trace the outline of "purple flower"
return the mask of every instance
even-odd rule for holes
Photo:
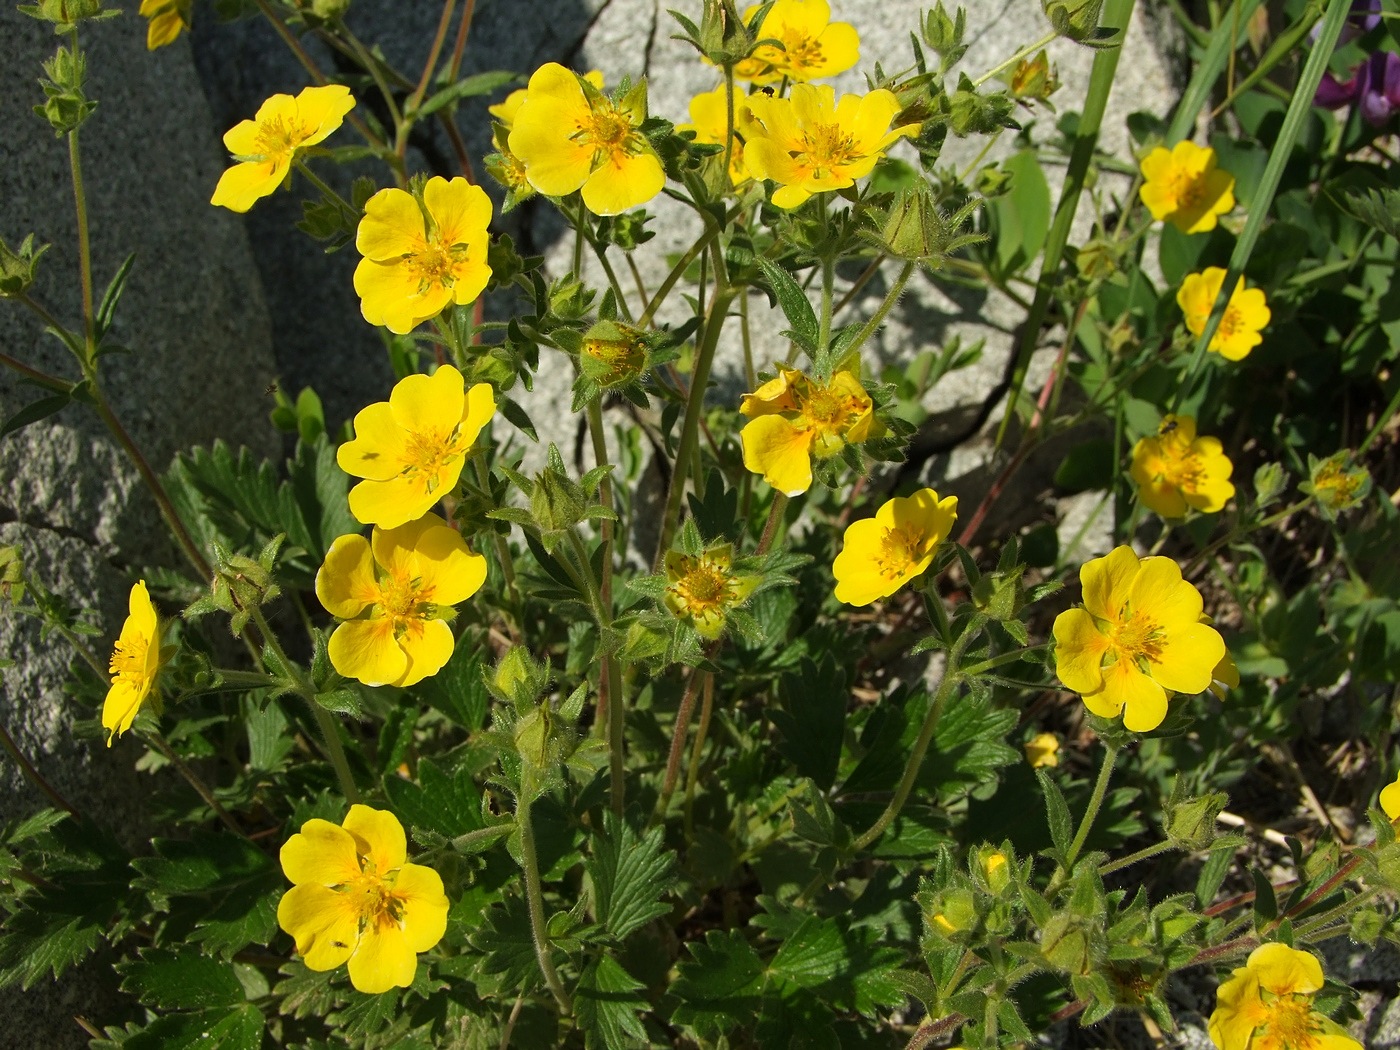
[[[1339,47],[1374,29],[1380,24],[1382,0],[1353,0],[1350,11],[1338,41]],[[1315,43],[1321,32],[1320,22],[1310,32],[1310,40]]]
[[[1376,52],[1367,60],[1354,69],[1351,78],[1344,82],[1339,81],[1329,73],[1325,74],[1315,96],[1315,104],[1331,109],[1336,109],[1346,105],[1358,105],[1363,117],[1374,127],[1382,127],[1400,107],[1400,55],[1392,52]]]

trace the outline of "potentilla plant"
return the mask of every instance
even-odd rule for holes
[[[0,602],[73,649],[72,718],[100,761],[177,775],[152,788],[150,841],[131,852],[62,795],[2,726],[4,750],[54,805],[5,825],[0,863],[0,983],[33,988],[97,954],[111,993],[81,1019],[94,1047],[980,1047],[1055,1043],[1073,1018],[1076,1045],[1117,1045],[1120,1020],[1170,1038],[1173,982],[1219,985],[1205,1034],[1221,1050],[1359,1049],[1355,995],[1321,957],[1327,939],[1397,940],[1400,798],[1391,709],[1400,645],[1395,411],[1400,401],[1393,303],[1400,197],[1375,105],[1340,122],[1311,103],[1397,22],[1368,21],[1334,57],[1348,5],[1284,4],[1290,25],[1267,49],[1250,0],[1212,6],[1209,25],[1183,18],[1195,72],[1173,113],[1132,115],[1133,159],[1096,150],[1132,0],[1044,0],[1040,36],[986,71],[965,68],[975,25],[940,2],[917,16],[904,58],[861,67],[861,27],[823,0],[702,0],[672,13],[711,84],[681,113],[656,113],[651,83],[548,63],[525,73],[461,74],[473,7],[448,0],[422,72],[397,71],[346,26],[347,0],[258,0],[253,6],[306,66],[302,91],[272,95],[223,137],[230,158],[209,202],[242,214],[279,191],[306,196],[305,232],[358,256],[352,281],[365,324],[382,330],[397,378],[349,420],[327,420],[313,389],[279,397],[273,419],[295,451],[280,464],[216,443],[154,470],[103,393],[127,263],[98,296],[88,247],[80,132],[94,112],[81,42],[104,33],[101,0],[46,0],[24,10],[59,33],[37,111],[70,146],[83,316],[59,318],[35,291],[43,230],[0,250],[0,297],[37,315],[74,358],[64,375],[0,354],[42,397],[4,421],[5,436],[58,411],[94,410],[139,472],[185,563],[142,567],[117,638],[95,638],[88,611],[52,589],[16,546],[0,549]],[[870,345],[916,277],[999,294],[1025,311],[1001,381],[984,407],[987,481],[940,475],[926,394],[985,348],[913,345],[891,363]],[[494,218],[533,197],[572,231],[568,270],[520,254]],[[568,372],[581,447],[531,455],[534,376]],[[654,272],[641,259],[662,195],[699,222],[696,240]],[[141,2],[152,50],[210,14],[190,2]],[[456,170],[411,171],[407,143],[422,124],[441,127],[460,162]],[[1068,98],[1046,49],[1060,40],[1095,52],[1084,97]],[[782,314],[784,353],[756,360],[750,305],[766,298]],[[464,102],[489,94],[491,156],[466,155]],[[743,349],[742,394],[722,396],[711,375],[730,341]],[[1024,479],[1038,474],[1088,509],[1073,526]],[[325,41],[359,72],[330,79],[301,40]],[[343,196],[338,164],[383,162]],[[976,159],[961,170],[943,157],[950,139],[968,139]],[[860,66],[866,90],[840,92],[826,80]],[[1065,171],[1054,206],[1046,170]]]

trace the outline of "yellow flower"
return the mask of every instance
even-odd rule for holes
[[[342,536],[333,542],[317,575],[315,589],[322,606],[342,621],[329,640],[329,657],[338,674],[372,685],[410,686],[438,672],[453,654],[454,636],[447,622],[452,607],[475,594],[486,578],[486,559],[470,550],[458,531],[433,513],[394,529],[374,528],[370,542],[359,535]]]
[[[1219,700],[1223,700],[1229,691],[1239,687],[1241,681],[1239,671],[1228,649],[1212,671],[1212,681],[1208,689]],[[1212,619],[1208,616],[1202,616],[1202,623],[1213,624]]]
[[[1170,150],[1158,146],[1141,162],[1141,172],[1145,180],[1140,190],[1140,198],[1155,220],[1170,222],[1185,234],[1208,232],[1217,226],[1217,216],[1230,212],[1235,203],[1233,192],[1234,179],[1231,174],[1216,168],[1215,150],[1182,140]]]
[[[445,933],[449,905],[440,876],[430,867],[407,863],[406,838],[402,824],[392,813],[355,804],[340,826],[319,818],[307,821],[280,849],[281,867],[294,886],[284,894],[277,908],[278,925],[293,937],[304,964],[314,972],[334,969],[347,961],[351,984],[361,993],[376,994],[413,983],[419,953],[432,949]]]
[[[1396,780],[1382,789],[1379,796],[1379,805],[1387,817],[1393,821],[1400,820],[1400,774],[1397,774]]]
[[[1059,763],[1058,753],[1060,748],[1058,737],[1052,733],[1047,732],[1038,734],[1024,745],[1026,759],[1032,768],[1058,767]]]
[[[192,0],[141,0],[138,14],[148,19],[146,47],[151,51],[174,42],[182,31],[189,29],[192,23]]]
[[[821,386],[798,371],[780,366],[780,375],[744,397],[739,412],[754,418],[742,428],[741,437],[745,467],[790,497],[806,491],[812,483],[811,457],[823,459],[839,453],[846,443],[857,443],[879,434],[882,426],[873,417],[873,404],[852,370],[838,370],[827,385]]]
[[[1134,446],[1131,473],[1144,505],[1166,518],[1181,518],[1191,507],[1209,514],[1221,510],[1234,495],[1235,489],[1229,479],[1233,469],[1231,461],[1223,453],[1221,443],[1215,437],[1197,437],[1195,418],[1168,414],[1163,420],[1156,435],[1142,438]]]
[[[735,76],[759,84],[775,83],[783,78],[799,82],[834,76],[854,67],[859,59],[859,36],[851,24],[830,22],[830,8],[827,0],[775,0],[759,30],[760,39],[776,39],[783,45],[761,44],[751,56],[735,65]],[[759,10],[757,5],[744,11],[743,20],[748,24]]]
[[[693,131],[697,143],[725,145],[728,132],[728,107],[726,86],[722,84],[716,90],[695,95],[688,106],[692,123],[677,126],[677,131]],[[730,151],[729,172],[731,184],[737,186],[748,180],[749,176],[743,157],[744,143],[736,131]],[[749,117],[747,97],[735,99],[735,128],[741,127],[741,122]]]
[[[890,130],[890,123],[902,108],[894,93],[880,88],[863,95],[845,94],[837,101],[833,87],[796,84],[789,99],[761,94],[748,97],[749,114],[742,126],[745,142],[745,161],[749,174],[756,179],[769,179],[781,185],[771,198],[774,205],[786,209],[797,208],[814,194],[844,188],[870,173],[887,148],[901,137],[916,135],[919,125],[909,124]]]
[[[363,256],[354,273],[354,288],[361,298],[362,314],[371,324],[383,325],[396,334],[406,334],[422,322],[437,316],[449,304],[465,305],[474,301],[484,288],[492,272],[486,261],[491,204],[484,190],[459,177],[448,180],[435,176],[424,185],[421,205],[413,195],[394,187],[381,190],[368,200],[356,233],[356,246]]]
[[[377,402],[360,411],[354,419],[355,437],[337,449],[337,462],[348,474],[365,479],[350,490],[349,507],[359,522],[393,528],[422,516],[456,486],[467,455],[483,426],[492,418],[496,406],[490,385],[480,382],[466,392],[463,376],[455,367],[446,364],[431,375],[410,375],[395,385],[388,402]]]
[[[710,548],[696,558],[674,550],[667,553],[664,564],[669,583],[663,594],[663,601],[667,609],[678,619],[689,622],[701,637],[712,641],[723,632],[728,611],[746,600],[760,581],[759,576],[735,574],[732,569],[732,544],[721,544]]]
[[[1251,953],[1244,967],[1234,969],[1232,977],[1219,987],[1217,1005],[1209,1020],[1209,1035],[1218,1050],[1362,1050],[1361,1044],[1347,1036],[1340,1026],[1312,1008],[1313,995],[1324,986],[1324,975],[1316,956],[1275,942],[1262,945]]]
[[[488,112],[509,132],[513,127],[515,119],[527,96],[527,89],[513,90],[500,104],[488,106]],[[601,92],[604,85],[603,74],[598,70],[593,70],[583,75],[583,79]]]
[[[645,83],[636,85],[618,105],[574,73],[557,63],[546,63],[530,77],[526,98],[515,114],[508,140],[509,151],[524,164],[528,181],[540,193],[559,198],[581,188],[584,205],[596,215],[614,215],[642,205],[657,195],[665,184],[665,173],[657,154],[639,129],[647,114]]]
[[[1054,622],[1056,672],[1064,685],[1081,696],[1091,713],[1110,719],[1123,712],[1126,729],[1146,733],[1161,724],[1167,711],[1167,691],[1196,694],[1210,687],[1213,672],[1226,652],[1222,638],[1211,626],[1201,622],[1202,600],[1195,586],[1182,579],[1179,565],[1164,556],[1139,559],[1129,546],[1119,546],[1106,557],[1087,561],[1080,570],[1085,607],[1063,611]]]
[[[285,94],[274,94],[262,104],[253,120],[244,120],[224,134],[224,144],[238,163],[223,172],[210,203],[245,213],[255,201],[272,193],[286,180],[297,151],[321,142],[339,128],[345,116],[356,105],[348,87],[335,84],[303,89],[295,98]]]
[[[158,617],[144,581],[138,581],[129,593],[129,612],[113,649],[109,664],[112,680],[103,704],[102,725],[108,731],[107,747],[111,746],[114,739],[130,728],[142,704],[150,693],[162,663],[161,631]]]
[[[881,506],[874,517],[854,522],[845,531],[842,550],[833,563],[833,573],[837,581],[835,595],[839,601],[856,606],[867,605],[879,598],[887,597],[928,568],[938,545],[947,538],[956,519],[957,496],[949,496],[940,500],[936,490],[924,488],[907,497],[895,497]]]
[[[1245,282],[1242,276],[1230,298],[1208,350],[1219,353],[1228,360],[1239,361],[1262,341],[1261,330],[1267,326],[1271,317],[1264,292],[1257,288],[1245,289]],[[1202,273],[1194,273],[1187,276],[1177,294],[1177,301],[1184,313],[1187,326],[1193,335],[1200,336],[1204,331],[1227,272],[1219,267],[1209,267]]]

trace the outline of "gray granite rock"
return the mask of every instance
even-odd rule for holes
[[[179,449],[221,437],[272,452],[265,387],[273,374],[267,313],[241,225],[206,202],[224,159],[187,50],[146,53],[143,21],[129,16],[82,31],[89,58],[89,93],[100,105],[80,134],[98,295],[129,252],[138,253],[114,327],[114,338],[134,352],[104,360],[104,388],[119,417],[159,471]],[[150,499],[125,457],[90,410],[73,406],[0,441],[0,544],[19,544],[28,567],[76,606],[91,609],[102,634],[92,642],[103,658],[120,626],[131,582],[147,564],[172,562],[173,554]],[[33,292],[58,317],[74,325],[81,319],[74,212],[66,145],[30,108],[42,98],[37,82],[41,64],[58,44],[50,29],[20,14],[10,4],[0,15],[0,235],[14,245],[30,232],[52,244]],[[35,764],[75,806],[139,844],[140,789],[131,755],[73,735],[74,719],[94,717],[95,710],[75,710],[63,694],[70,653],[58,637],[40,638],[35,623],[0,614],[0,652],[13,661],[0,686],[0,719]],[[38,987],[22,997],[0,1035],[0,1047],[62,1049],[88,1043],[73,1015],[102,1016],[105,1005],[80,971],[57,986]],[[0,303],[0,348],[28,365],[65,376],[77,375],[68,353],[23,307],[5,300]],[[0,761],[0,820],[16,819],[46,803],[7,760]],[[6,418],[39,395],[0,369],[0,417]]]

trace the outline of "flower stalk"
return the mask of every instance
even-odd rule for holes
[[[543,976],[563,1015],[567,1016],[572,1013],[572,1004],[554,965],[548,934],[531,812],[533,800],[539,789],[536,772],[526,759],[522,764],[520,796],[517,801],[516,820],[519,836],[522,869],[524,873],[527,903],[535,952]]]

